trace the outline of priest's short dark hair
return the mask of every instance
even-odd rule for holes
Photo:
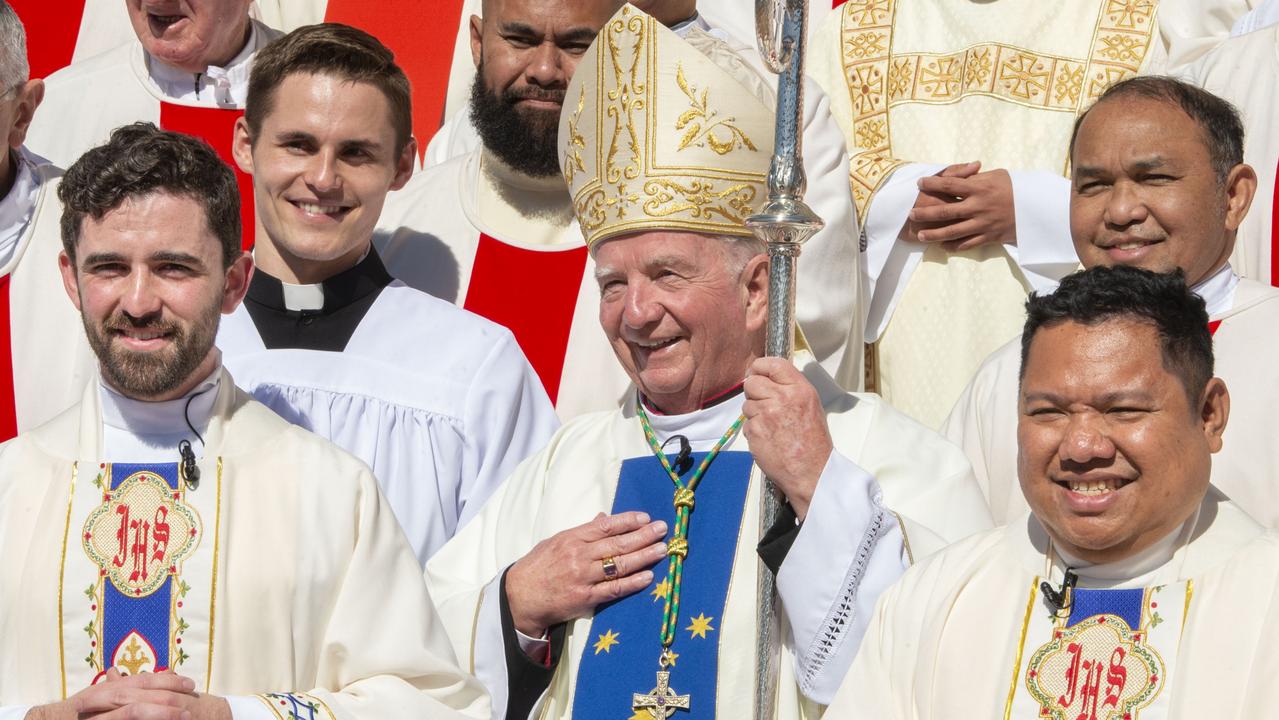
[[[1211,334],[1205,301],[1187,287],[1183,271],[1179,268],[1167,273],[1158,273],[1130,266],[1099,266],[1067,276],[1051,294],[1032,294],[1026,304],[1027,317],[1021,340],[1021,367],[1018,379],[1024,378],[1029,349],[1036,332],[1041,328],[1069,321],[1090,326],[1113,320],[1130,320],[1153,326],[1160,337],[1164,367],[1178,376],[1186,391],[1192,407],[1196,407],[1200,396],[1213,374],[1214,363]]]
[[[1243,161],[1244,137],[1244,125],[1238,110],[1228,101],[1204,89],[1173,77],[1163,76],[1137,76],[1112,85],[1076,121],[1070,141],[1070,156],[1073,160],[1076,137],[1084,119],[1091,110],[1108,101],[1124,98],[1142,98],[1165,103],[1184,112],[1199,126],[1203,143],[1208,152],[1219,184],[1224,186],[1232,169]]]
[[[64,249],[73,262],[85,217],[98,220],[130,199],[165,193],[192,198],[203,207],[208,228],[220,241],[225,270],[241,253],[240,195],[234,172],[205,141],[189,135],[162,130],[147,121],[116,128],[106,143],[90,149],[68,168],[58,187],[58,195],[63,207],[60,226]]]
[[[354,27],[338,23],[323,23],[298,28],[266,46],[255,55],[245,106],[245,118],[253,143],[257,140],[265,117],[273,110],[275,92],[283,81],[291,75],[304,74],[333,76],[352,83],[367,83],[378,89],[387,99],[391,112],[390,120],[395,130],[397,155],[405,149],[412,135],[411,87],[407,76],[395,62],[393,52],[369,33]]]

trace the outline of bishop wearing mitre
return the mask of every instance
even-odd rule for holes
[[[969,467],[958,450],[872,395],[844,393],[806,351],[789,360],[764,357],[769,258],[743,222],[762,205],[773,146],[774,113],[719,66],[652,18],[627,5],[608,21],[577,68],[560,125],[562,168],[595,268],[601,330],[636,389],[621,408],[580,416],[557,431],[546,448],[523,462],[474,519],[427,564],[427,580],[462,664],[472,667],[507,717],[664,719],[678,705],[688,718],[745,717],[754,701],[759,572],[776,572],[783,637],[776,682],[779,718],[817,718],[855,653],[875,599],[910,563],[990,524]],[[788,503],[778,524],[761,529],[759,503],[765,475],[779,486]],[[673,127],[692,108],[703,114],[702,133],[690,138]]]

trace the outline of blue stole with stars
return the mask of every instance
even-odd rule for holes
[[[676,637],[671,649],[678,656],[668,681],[678,694],[691,696],[690,710],[677,713],[679,718],[712,720],[716,714],[719,635],[727,630],[721,625],[754,460],[748,451],[724,451],[713,461],[696,490],[696,504],[691,515],[688,536],[690,550],[684,562],[681,602]],[[665,580],[669,558],[654,566],[654,583],[648,590],[597,607],[578,669],[573,718],[628,718],[633,716],[632,702],[634,693],[646,694],[654,688],[660,653],[664,593],[657,587]],[[674,485],[655,456],[624,460],[611,512],[644,511],[654,520],[663,520],[674,531]],[[695,453],[684,479],[689,477],[707,453]]]

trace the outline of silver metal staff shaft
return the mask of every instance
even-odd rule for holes
[[[802,244],[825,225],[803,201],[806,183],[802,160],[803,91],[802,78],[806,28],[807,0],[755,0],[758,41],[765,65],[779,75],[774,153],[768,178],[769,198],[760,213],[747,218],[747,227],[768,245],[770,264],[766,355],[790,358],[794,343],[794,312],[797,264]],[[771,720],[775,717],[778,667],[780,655],[780,630],[776,608],[775,577],[761,561],[758,574],[757,645],[754,720]],[[776,522],[784,502],[774,483],[767,479],[761,496],[760,531],[764,532]]]

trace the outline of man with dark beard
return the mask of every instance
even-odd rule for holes
[[[471,117],[483,144],[478,149],[426,170],[388,198],[375,243],[393,276],[510,328],[537,373],[563,421],[589,411],[614,409],[630,384],[594,323],[599,291],[555,149],[560,119],[578,110],[580,97],[563,97],[576,65],[601,28],[615,34],[623,30],[615,20],[604,29],[607,18],[623,4],[615,0],[568,3],[557,0],[485,0],[482,17],[471,18],[472,53],[478,71],[471,96]],[[814,357],[846,388],[860,386],[862,335],[857,227],[840,133],[824,101],[812,96],[806,101],[804,135],[809,202],[828,225],[805,245],[800,271],[797,317]],[[747,91],[772,108],[775,77],[763,75],[701,22],[691,2],[654,16],[735,78]],[[721,118],[701,117],[678,126],[673,116],[663,132],[688,136],[690,144],[722,139]],[[634,193],[625,211],[639,217],[648,212]],[[649,60],[674,78],[679,69],[659,57]],[[689,111],[696,116],[698,100],[690,96]]]
[[[116,130],[107,144],[90,150],[68,170],[59,188],[63,250],[59,260],[66,292],[79,311],[102,372],[77,405],[45,424],[0,446],[0,548],[11,560],[0,572],[0,718],[142,717],[173,720],[237,720],[303,716],[315,718],[486,718],[489,708],[482,691],[457,668],[412,553],[368,467],[324,439],[291,425],[236,387],[214,343],[220,316],[238,307],[248,287],[254,263],[240,248],[239,202],[235,176],[210,147],[192,138],[140,123]],[[21,670],[6,660],[21,657]]]

